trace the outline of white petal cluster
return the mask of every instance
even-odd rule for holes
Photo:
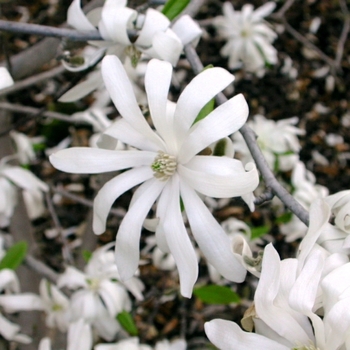
[[[66,287],[70,289],[75,290],[71,297],[69,308],[69,317],[63,312],[66,307],[65,301],[61,298],[59,303],[62,313],[55,313],[53,309],[51,313],[51,317],[56,319],[52,321],[66,326],[65,322],[68,318],[70,323],[68,333],[68,339],[70,333],[75,336],[78,331],[91,333],[93,328],[100,337],[109,341],[113,340],[120,329],[120,326],[115,317],[123,311],[131,311],[131,301],[127,293],[127,289],[132,293],[141,301],[143,285],[137,278],[131,279],[124,285],[117,281],[120,279],[118,271],[114,263],[114,256],[113,252],[107,250],[110,246],[106,246],[95,251],[85,268],[85,274],[74,267],[67,267],[66,271],[60,276],[57,284],[59,288]],[[52,303],[58,304],[55,299]],[[77,327],[79,331],[73,330]]]
[[[106,56],[102,63],[102,72],[105,83],[113,101],[123,118],[119,120],[103,133],[100,143],[107,147],[110,143],[110,149],[73,148],[61,151],[51,156],[50,160],[57,169],[73,173],[98,173],[132,168],[106,183],[95,198],[93,227],[96,234],[105,232],[108,213],[113,203],[120,195],[136,185],[143,183],[136,191],[130,204],[129,209],[119,228],[116,241],[116,262],[123,281],[132,277],[138,266],[139,258],[139,240],[143,222],[154,202],[158,200],[156,215],[159,219],[156,235],[158,246],[165,252],[171,252],[176,262],[179,272],[182,295],[189,297],[198,274],[198,266],[195,252],[183,222],[180,205],[180,196],[184,204],[193,235],[205,257],[227,279],[239,282],[244,280],[246,271],[232,253],[228,237],[196,193],[219,198],[228,198],[243,195],[250,204],[252,192],[258,185],[258,174],[254,164],[247,164],[246,171],[240,161],[224,156],[202,156],[198,154],[213,143],[237,131],[246,121],[248,114],[248,106],[242,94],[235,96],[209,114],[206,118],[193,125],[197,116],[206,103],[233,81],[234,77],[222,68],[212,68],[204,71],[192,80],[179,97],[177,104],[168,104],[167,97],[173,69],[169,63],[155,59],[151,60],[147,68],[145,83],[150,113],[156,132],[149,126],[138,106],[129,80],[119,59],[114,56]],[[119,151],[114,149],[117,139],[131,146],[135,150]]]
[[[277,121],[270,120],[261,115],[256,115],[247,123],[257,135],[257,142],[270,168],[283,171],[288,171],[293,169],[299,158],[298,154],[301,148],[297,135],[305,135],[305,131],[295,126],[298,122],[299,118],[295,117]],[[241,134],[236,132],[233,136],[234,146],[235,150],[241,154],[242,160],[244,163],[252,161],[252,157],[246,144]]]
[[[254,11],[253,5],[249,4],[245,4],[240,11],[235,11],[230,1],[223,4],[223,12],[224,16],[215,17],[214,24],[218,30],[220,36],[228,41],[221,50],[222,55],[229,58],[227,66],[231,69],[235,69],[240,67],[242,63],[247,71],[255,73],[260,76],[264,74],[266,64],[272,65],[277,63],[277,50],[270,44],[276,39],[277,35],[264,20],[264,17],[268,16],[274,9],[276,5],[274,2],[268,2],[263,5]]]
[[[0,270],[0,307],[2,312],[11,313],[16,313],[20,311],[42,310],[43,306],[41,300],[37,295],[30,293],[19,293],[19,282],[17,277],[13,270],[5,268],[5,269]],[[24,334],[20,333],[20,326],[10,321],[0,312],[0,335],[8,341],[14,341],[26,344],[30,343],[32,341],[30,337]]]
[[[95,63],[105,52],[117,55],[123,62],[126,56],[130,57],[135,67],[142,53],[149,57],[162,59],[176,65],[184,45],[198,39],[201,35],[201,31],[197,24],[188,16],[183,16],[170,28],[170,22],[168,18],[160,12],[151,8],[147,10],[145,14],[139,14],[136,10],[126,7],[127,0],[106,0],[103,7],[92,11],[86,15],[83,12],[80,5],[80,0],[74,0],[68,10],[67,19],[68,24],[81,31],[92,31],[98,29],[105,42],[93,42],[94,45],[100,48],[89,55],[85,55],[83,64],[75,67],[69,62],[62,61],[68,70],[75,71],[82,70]]]
[[[341,231],[339,227],[331,228],[328,222],[331,214],[330,202],[334,211],[339,211],[347,206],[343,192],[324,199],[318,199],[310,207],[310,225],[307,233],[300,245],[297,258],[280,261],[278,254],[271,244],[266,246],[262,266],[262,271],[254,299],[254,304],[242,321],[244,328],[250,331],[255,327],[255,333],[247,333],[242,331],[239,326],[231,322],[222,320],[213,320],[205,325],[207,335],[214,344],[221,349],[249,350],[257,347],[276,350],[300,349],[325,350],[344,350],[349,349],[350,334],[350,284],[349,275],[350,269],[348,235],[341,236]]]
[[[30,218],[34,219],[41,215],[44,210],[43,203],[43,197],[42,192],[48,191],[48,186],[44,182],[37,178],[34,174],[27,170],[18,166],[12,166],[5,163],[9,159],[3,158],[0,163],[0,196],[2,200],[0,203],[0,227],[5,227],[9,225],[12,216],[17,202],[17,193],[16,186],[20,188],[24,191],[24,196],[25,202],[28,206],[28,213]]]

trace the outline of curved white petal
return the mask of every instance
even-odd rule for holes
[[[192,42],[197,39],[199,39],[202,34],[202,31],[197,23],[188,15],[183,15],[172,25],[172,29],[179,38],[184,46]]]
[[[93,343],[92,333],[90,324],[85,323],[84,319],[80,319],[75,322],[70,324],[68,331],[67,340],[67,350],[91,350]]]
[[[279,291],[280,279],[280,260],[277,252],[271,244],[265,246],[261,275],[254,299],[255,303],[255,307],[258,317],[262,319],[268,326],[280,336],[286,339],[292,344],[308,344],[310,340],[310,337],[307,332],[297,321],[286,308],[282,308],[275,305],[275,300]]]
[[[265,17],[271,14],[275,8],[276,7],[276,3],[271,1],[272,2],[268,2],[258,8],[252,13],[252,17],[251,17],[253,21],[260,21]]]
[[[289,348],[263,336],[258,334],[244,332],[236,323],[225,320],[216,319],[205,323],[205,332],[211,342],[221,350],[253,350],[257,349],[262,350],[289,350]]]
[[[153,58],[148,64],[145,79],[145,87],[148,99],[149,108],[153,123],[157,131],[166,142],[169,152],[174,152],[176,142],[172,127],[172,119],[168,118],[166,111],[167,109],[167,98],[172,76],[172,67],[168,62],[164,62]]]
[[[136,200],[129,209],[122,222],[119,228],[116,239],[115,254],[116,262],[120,276],[122,281],[131,278],[137,269],[139,260],[139,241],[143,222],[151,207],[159,195],[166,183],[162,182],[154,178],[147,181],[137,189],[134,195],[137,195],[137,191],[143,191],[143,195]]]
[[[186,139],[182,145],[179,154],[179,161],[184,164],[196,154],[201,151],[212,143],[217,141],[233,133],[242,127],[246,121],[249,113],[247,102],[242,94],[237,95],[218,107],[205,118],[194,125],[189,131],[189,133]]]
[[[156,32],[161,31],[165,31],[169,27],[170,23],[169,19],[164,15],[162,13],[151,8],[149,8],[146,13],[144,23],[142,28],[135,43],[136,45],[140,45],[142,47],[148,47],[152,45],[152,41],[154,36]]]
[[[193,287],[198,277],[198,261],[193,247],[183,222],[180,205],[179,177],[175,174],[170,180],[164,190],[170,193],[168,195],[169,201],[167,204],[167,210],[165,218],[160,218],[160,225],[163,226],[166,239],[170,251],[174,258],[179,274],[181,294],[185,297],[190,298],[192,294]]]
[[[80,287],[84,288],[88,287],[84,273],[74,267],[68,266],[63,274],[60,275],[57,282],[57,285],[59,288],[66,287],[70,289],[76,289]]]
[[[67,23],[76,29],[82,31],[93,31],[97,29],[90,23],[90,22],[84,13],[81,8],[81,1],[79,0],[74,0],[68,9],[67,16]]]
[[[207,260],[212,265],[226,278],[235,282],[243,282],[246,275],[246,270],[237,258],[233,253],[229,239],[227,235],[219,224],[214,218],[206,206],[193,189],[188,186],[184,181],[181,181],[180,188],[182,197],[185,207],[186,212],[190,225],[191,229],[196,241]]]
[[[120,151],[83,147],[75,147],[72,148],[61,150],[50,156],[50,161],[54,167],[62,171],[71,173],[90,174],[100,173],[119,170],[133,167],[137,167],[145,165],[151,165],[157,154],[153,152],[141,151]]]
[[[99,87],[103,84],[102,76],[100,71],[95,71],[90,74],[86,80],[76,85],[60,97],[58,101],[61,102],[70,102],[78,100],[85,96]]]
[[[106,148],[101,145],[111,145],[115,150],[118,140],[124,143],[139,149],[147,151],[152,151],[157,152],[159,149],[159,145],[158,145],[133,128],[123,117],[117,120],[107,129],[101,135],[97,143],[102,148]],[[110,139],[113,138],[113,140]]]
[[[185,136],[197,116],[206,103],[208,102],[216,95],[231,83],[232,83],[235,77],[223,68],[211,68],[205,70],[196,76],[184,90],[179,97],[174,118],[174,125],[176,134],[179,141],[184,139]]]
[[[131,126],[160,147],[160,149],[164,149],[164,143],[154,132],[149,126],[141,112],[135,97],[131,83],[123,66],[119,59],[115,56],[106,56],[103,60],[101,69],[103,78],[107,89],[115,105],[120,113]]]
[[[3,317],[0,312],[0,333],[6,340],[13,341],[18,341],[25,344],[29,344],[31,342],[31,338],[23,334],[19,334],[20,327],[16,324],[11,322],[4,317]]]
[[[93,213],[93,230],[95,234],[100,234],[104,232],[106,227],[106,222],[108,214],[115,200],[122,194],[131,188],[149,179],[153,176],[153,172],[151,167],[139,167],[125,172],[112,179],[105,184],[100,190],[94,200]]]
[[[18,293],[20,289],[19,285],[19,281],[14,271],[10,269],[5,268],[1,270],[0,271],[0,291],[2,292],[5,290]]]
[[[20,188],[29,190],[34,189],[38,189],[45,192],[48,191],[48,185],[43,182],[32,173],[30,171],[17,166],[8,166],[1,170],[1,174],[5,176]]]
[[[106,40],[111,40],[119,44],[127,46],[131,44],[130,40],[128,36],[127,29],[131,29],[133,26],[132,22],[136,19],[137,15],[136,11],[130,8],[121,7],[119,3],[112,0],[108,0],[103,7],[101,16],[101,20],[99,24],[99,28],[102,37]]]
[[[159,58],[166,61],[170,63],[175,67],[183,50],[183,46],[179,38],[173,33],[171,29],[169,29],[165,32],[158,31],[154,34],[152,43],[152,47],[147,50],[142,51],[146,54],[151,57]]]
[[[241,162],[236,160],[225,157],[219,157],[197,156],[189,162],[190,166],[178,164],[177,170],[179,174],[186,182],[189,185],[197,191],[210,197],[223,198],[227,198],[245,195],[255,190],[259,183],[259,178],[257,170],[254,164],[250,163],[248,171],[245,171]],[[213,166],[217,166],[217,169],[211,172]],[[207,169],[205,169],[206,163],[207,165]],[[227,170],[231,171],[227,174]],[[222,168],[222,174],[220,172]]]
[[[51,350],[51,342],[50,338],[46,337],[42,339],[41,340],[39,344],[38,350]]]

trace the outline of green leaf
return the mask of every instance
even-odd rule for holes
[[[124,312],[119,313],[116,318],[125,331],[129,333],[129,335],[133,336],[137,336],[138,335],[138,331],[131,315],[126,311],[122,311]]]
[[[82,252],[82,256],[85,262],[87,263],[91,258],[93,254],[91,251],[87,250],[83,250]]]
[[[168,19],[172,21],[175,17],[179,15],[187,6],[189,4],[190,0],[168,0],[165,4],[163,8],[162,12]]]
[[[197,116],[194,122],[192,123],[194,124],[203,119],[210,113],[214,110],[215,100],[214,98],[213,98],[203,107]]]
[[[195,296],[203,302],[209,304],[223,304],[225,305],[233,303],[240,303],[240,298],[237,293],[236,293],[226,286],[209,285],[206,286],[195,288],[193,292]]]
[[[6,268],[14,270],[21,264],[24,259],[26,255],[28,246],[26,242],[24,241],[20,241],[15,244],[9,248],[6,254],[0,262],[0,270]]]
[[[281,224],[290,222],[290,221],[292,218],[293,214],[291,212],[287,212],[283,214],[282,215],[275,219],[275,223],[277,224]]]
[[[213,155],[216,156],[223,156],[225,155],[225,151],[227,146],[227,139],[225,138],[221,139],[216,143],[216,144],[213,151]]]
[[[270,226],[267,225],[263,226],[255,227],[251,228],[251,240],[258,238],[268,233],[270,229]]]

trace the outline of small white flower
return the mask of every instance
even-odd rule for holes
[[[71,289],[78,289],[72,294],[70,308],[72,321],[83,319],[93,327],[101,337],[109,341],[113,340],[116,334],[120,330],[120,326],[116,319],[117,314],[123,311],[130,311],[131,307],[131,301],[124,286],[118,282],[119,275],[114,263],[114,253],[106,251],[104,247],[94,252],[85,269],[85,274],[73,267],[67,267],[66,271],[60,277],[57,284],[60,288],[65,286]],[[140,299],[142,299],[142,284],[135,278],[127,282],[129,289]]]
[[[257,135],[257,142],[270,168],[275,169],[277,164],[279,170],[286,171],[293,169],[298,159],[298,154],[301,147],[297,135],[304,135],[305,131],[293,126],[298,123],[299,118],[295,117],[277,121],[270,120],[261,115],[256,115],[247,123]],[[236,151],[241,154],[243,163],[252,161],[252,157],[246,144],[241,134],[236,132],[233,136],[234,143],[233,146]]]
[[[273,11],[276,5],[274,2],[268,2],[254,11],[252,4],[246,4],[242,7],[242,11],[235,11],[230,1],[223,4],[223,10],[224,16],[220,16],[214,19],[214,24],[218,29],[220,35],[228,41],[221,51],[221,54],[225,57],[229,57],[228,66],[231,69],[239,68],[242,61],[247,71],[254,72],[260,75],[264,74],[265,64],[277,64],[277,51],[271,44],[277,36],[276,34],[263,19]]]
[[[112,125],[103,135],[122,141],[139,150],[118,151],[107,149],[73,148],[61,151],[51,156],[50,160],[55,167],[61,170],[73,173],[98,173],[131,168],[106,183],[95,198],[93,227],[96,234],[102,234],[105,230],[107,217],[112,204],[122,193],[143,182],[134,195],[128,211],[119,228],[116,243],[116,262],[123,281],[132,277],[138,266],[139,258],[139,239],[143,222],[154,202],[158,199],[157,216],[160,220],[156,233],[158,246],[165,252],[171,251],[178,267],[181,285],[181,293],[189,298],[198,273],[197,258],[183,222],[180,205],[180,195],[183,201],[192,232],[200,248],[209,262],[216,267],[224,277],[237,282],[243,282],[246,272],[231,251],[228,237],[196,193],[219,198],[242,196],[250,203],[252,192],[258,184],[258,174],[254,164],[249,164],[246,171],[240,161],[228,157],[206,156],[197,155],[214,142],[231,134],[244,124],[248,115],[248,107],[243,95],[235,96],[209,114],[206,118],[193,125],[196,117],[206,103],[233,81],[234,77],[222,68],[207,69],[193,79],[180,96],[177,104],[168,105],[167,97],[173,69],[169,63],[153,59],[148,66],[145,79],[145,83],[151,117],[157,132],[150,128],[138,106],[129,80],[121,63],[117,57],[107,55],[102,62],[102,72],[106,86],[116,107],[123,117]]]

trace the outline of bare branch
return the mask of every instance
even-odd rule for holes
[[[0,109],[12,112],[20,113],[30,115],[38,115],[41,111],[41,109],[36,108],[32,107],[19,105],[17,104],[13,104],[6,102],[0,102]],[[46,111],[41,114],[42,117],[46,117],[52,119],[60,120],[66,122],[78,124],[83,124],[86,122],[76,120],[65,114],[50,111]]]
[[[57,282],[59,276],[60,275],[50,268],[45,264],[39,260],[30,255],[27,255],[24,261],[25,265],[26,265],[33,270],[42,276],[54,283],[58,283]]]
[[[33,24],[0,20],[0,30],[9,32],[30,34],[39,35],[49,37],[64,37],[76,41],[101,40],[103,40],[100,34],[97,30],[95,31],[83,32],[75,30],[64,28],[59,28],[48,26]]]
[[[0,97],[22,90],[38,83],[41,82],[48,80],[61,74],[66,71],[63,65],[54,68],[48,71],[35,75],[23,80],[15,82],[14,85],[11,86],[7,88],[3,89],[0,90]]]
[[[274,194],[303,222],[308,226],[309,218],[309,214],[277,180],[268,165],[256,141],[256,136],[253,130],[246,124],[239,130],[245,140],[254,160],[260,172],[263,177],[267,187],[271,188]],[[195,50],[192,45],[189,44],[185,46],[185,53],[189,61],[193,70],[196,74],[200,73],[203,69],[203,65],[200,60]],[[220,104],[226,103],[227,99],[223,93],[217,94],[217,102]]]
[[[340,6],[345,18],[343,27],[337,46],[336,56],[335,60],[335,64],[337,68],[340,68],[344,50],[344,47],[349,33],[350,27],[350,16],[349,11],[347,7],[346,1],[342,0],[339,0]]]

